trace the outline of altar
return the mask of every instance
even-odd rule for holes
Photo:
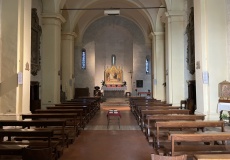
[[[117,98],[124,97],[125,91],[126,89],[127,91],[127,87],[126,86],[122,87],[110,87],[102,86],[103,93],[104,97],[110,98],[112,97]]]

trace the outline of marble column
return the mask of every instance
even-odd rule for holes
[[[62,68],[61,71],[62,87],[62,91],[65,92],[67,100],[70,100],[74,98],[74,77],[74,39],[75,39],[77,35],[74,33],[62,33],[62,37],[61,62],[62,66],[60,67]]]
[[[60,80],[61,70],[60,66],[61,62],[60,58],[61,56],[61,24],[66,21],[65,20],[62,16],[63,15],[57,14],[43,13],[42,16],[42,42],[41,47],[42,45],[41,63],[42,75],[41,86],[42,108],[46,105],[58,103],[60,103],[60,90],[61,82]]]

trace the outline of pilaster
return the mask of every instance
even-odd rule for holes
[[[184,12],[182,11],[169,11],[171,12],[166,12],[165,15],[164,19],[166,28],[165,30],[166,36],[166,68],[166,100],[168,103],[172,103],[174,105],[179,105],[181,100],[186,98],[185,97],[185,93],[184,92],[185,88],[185,84],[184,82],[185,78],[184,71],[185,66],[184,59],[184,27]]]
[[[198,1],[194,1],[194,16],[195,38],[195,61],[197,65],[195,75],[196,73],[196,88],[197,104],[197,108],[196,113],[202,113],[206,115],[206,119],[219,119],[219,113],[217,113],[218,93],[218,83],[219,83],[227,79],[228,72],[227,70],[228,62],[227,55],[228,55],[226,47],[227,38],[226,7],[226,1],[220,1],[210,0],[208,1],[202,0]],[[215,9],[215,12],[212,10]]]
[[[152,68],[153,76],[152,74],[153,84],[153,97],[160,100],[165,101],[165,88],[163,84],[165,83],[165,69],[164,62],[165,58],[164,45],[164,32],[152,32],[151,34],[150,32],[150,37],[152,40],[152,61],[153,63]]]

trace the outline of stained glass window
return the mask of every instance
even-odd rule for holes
[[[111,57],[111,63],[112,65],[116,65],[116,57],[117,56],[113,55]]]
[[[149,56],[146,56],[145,66],[147,67],[145,67],[146,73],[146,74],[150,74],[150,60]]]
[[[84,49],[82,49],[81,62],[81,67],[82,69],[86,69],[86,50]]]

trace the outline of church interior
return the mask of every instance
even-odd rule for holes
[[[230,1],[226,0],[83,0],[0,0],[0,148],[0,159],[28,160],[37,156],[37,160],[66,159],[79,159],[83,160],[100,159],[151,160],[166,159],[229,159],[230,155],[230,56]]]

